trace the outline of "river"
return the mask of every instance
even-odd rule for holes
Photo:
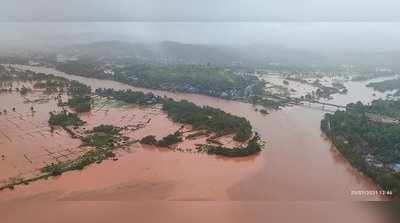
[[[88,222],[94,219],[89,213],[96,213],[103,217],[104,222],[110,218],[125,221],[131,217],[145,218],[147,222],[156,222],[163,219],[173,219],[172,222],[187,222],[196,217],[199,221],[241,222],[245,221],[254,222],[362,222],[383,222],[381,214],[354,201],[373,200],[382,200],[386,198],[375,196],[352,196],[351,191],[380,190],[370,180],[352,168],[323,135],[319,127],[324,112],[317,107],[295,106],[272,112],[266,116],[254,111],[253,105],[200,95],[167,92],[151,90],[155,94],[166,95],[175,99],[186,99],[200,105],[209,105],[248,119],[254,128],[267,143],[265,150],[257,156],[235,159],[229,159],[199,154],[183,154],[165,151],[156,151],[138,147],[133,153],[122,156],[118,161],[107,161],[89,167],[83,171],[73,171],[56,178],[32,183],[28,186],[17,187],[12,191],[0,192],[0,203],[6,203],[9,207],[5,209],[12,220],[27,219],[38,210],[53,210],[46,219],[56,219],[60,222],[70,222],[73,218],[63,212],[83,216]],[[112,81],[87,78],[65,74],[50,68],[19,66],[25,69],[54,74],[80,81],[94,88],[134,89],[149,92],[150,90],[133,87]],[[347,82],[348,96],[339,95],[332,101],[343,104],[361,99],[365,102],[373,100],[372,90],[364,87],[366,82]],[[29,210],[27,214],[19,215],[11,207],[17,207]],[[50,201],[63,201],[52,206]],[[160,214],[152,215],[156,209]],[[45,220],[36,215],[35,219]],[[107,213],[98,213],[107,209]]]

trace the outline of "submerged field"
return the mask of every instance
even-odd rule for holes
[[[2,113],[0,116],[0,145],[1,149],[0,154],[1,157],[0,162],[0,182],[2,184],[13,179],[31,177],[41,173],[37,170],[47,163],[61,161],[75,158],[83,152],[79,147],[80,141],[76,139],[72,139],[66,132],[61,129],[51,129],[48,124],[49,112],[62,110],[57,106],[57,102],[51,95],[44,95],[38,91],[23,97],[18,93],[4,93],[0,94],[1,108]],[[32,102],[36,100],[41,100],[37,102]],[[34,109],[32,112],[31,107]]]
[[[138,148],[167,150],[179,152],[195,153],[202,152],[210,153],[208,149],[200,149],[202,145],[214,145],[212,154],[217,153],[219,147],[228,150],[245,146],[247,140],[237,141],[235,132],[218,133],[209,130],[205,131],[205,126],[195,128],[189,124],[174,122],[161,104],[138,105],[117,100],[111,97],[90,96],[90,111],[77,113],[81,124],[58,124],[51,121],[55,114],[76,114],[70,99],[78,96],[74,96],[74,91],[86,91],[83,85],[71,85],[68,81],[61,86],[67,86],[68,91],[57,88],[57,93],[49,92],[49,87],[54,77],[44,76],[48,78],[47,83],[31,81],[12,81],[8,80],[2,83],[0,98],[2,102],[0,120],[0,144],[2,149],[0,153],[0,188],[7,188],[14,189],[15,185],[23,184],[52,175],[57,175],[69,170],[79,169],[94,162],[99,163],[105,158],[111,158],[115,161],[125,153],[129,153]],[[118,139],[108,139],[103,136],[93,132],[99,126],[112,126],[118,130]],[[186,102],[177,102],[169,101],[170,105],[169,109],[173,109],[182,103],[186,106],[193,106],[200,112],[204,110]],[[147,145],[141,145],[141,139],[147,136],[152,136],[159,142]],[[174,134],[180,133],[178,140],[166,143],[167,138]],[[77,162],[81,162],[79,168],[60,168]],[[178,110],[174,110],[176,118],[183,117]],[[219,110],[209,110],[215,114],[224,115]],[[105,145],[111,146],[109,152],[103,151]],[[93,135],[95,141],[87,143]],[[228,118],[233,116],[226,114],[222,117]],[[47,88],[37,88],[40,86],[48,85]],[[28,89],[23,93],[21,89]],[[83,161],[88,158],[92,161]],[[109,155],[103,157],[102,153]],[[91,157],[94,151],[95,157]],[[7,75],[1,78],[6,79]],[[102,158],[98,158],[99,153]]]

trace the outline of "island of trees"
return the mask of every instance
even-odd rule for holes
[[[110,97],[129,103],[134,103],[143,105],[156,104],[162,104],[162,110],[174,121],[179,123],[191,125],[195,130],[212,132],[216,134],[216,137],[232,134],[234,135],[233,139],[240,142],[244,142],[249,141],[249,146],[244,148],[239,148],[231,149],[220,147],[209,147],[208,153],[231,156],[243,156],[258,153],[262,147],[259,143],[260,140],[258,136],[253,136],[252,126],[247,119],[230,114],[218,109],[207,106],[202,107],[185,100],[178,101],[168,98],[163,98],[150,94],[145,94],[141,92],[137,92],[130,90],[122,90],[116,91],[112,89],[96,89],[95,92],[99,95],[105,97]],[[176,143],[182,141],[181,137],[181,133],[178,131],[167,136],[160,140],[157,140],[152,134],[141,139],[142,143],[165,147]],[[257,142],[257,146],[253,145]]]
[[[188,124],[192,125],[194,129],[206,130],[217,133],[218,135],[235,134],[234,139],[242,142],[247,140],[251,137],[252,133],[252,128],[248,120],[244,118],[238,117],[227,113],[219,109],[214,108],[207,106],[202,107],[195,105],[195,104],[185,100],[179,101],[175,101],[171,99],[167,99],[162,101],[163,106],[163,110],[167,113],[170,118],[176,122]]]
[[[84,124],[84,121],[81,120],[76,113],[71,113],[66,111],[62,111],[62,112],[56,114],[52,113],[50,113],[50,117],[48,121],[49,124],[53,126],[59,126],[63,127],[74,126],[80,126]]]
[[[263,145],[262,146],[261,140],[257,133],[248,141],[248,142],[246,146],[239,147],[233,148],[227,148],[222,146],[206,145],[199,147],[198,149],[206,152],[209,154],[213,154],[225,156],[230,157],[240,157],[247,156],[259,153],[262,149]]]
[[[396,90],[395,96],[400,96],[400,78],[396,78],[398,79],[387,80],[380,82],[376,82],[370,83],[366,86],[368,87],[372,87],[375,90],[381,92],[391,91]]]
[[[252,134],[252,128],[248,120],[230,114],[218,109],[207,106],[202,107],[186,100],[176,101],[169,98],[161,98],[152,94],[147,94],[130,90],[122,90],[116,91],[112,89],[96,89],[95,93],[104,97],[111,97],[128,103],[143,104],[162,104],[162,110],[166,112],[171,119],[176,122],[192,125],[194,129],[202,130],[206,130],[219,134],[217,135],[235,134],[234,139],[242,142],[248,140]]]
[[[386,190],[392,191],[395,196],[399,196],[400,192],[400,126],[399,122],[400,114],[400,101],[378,100],[369,105],[364,105],[359,102],[355,104],[349,104],[345,111],[337,111],[333,114],[326,114],[324,118],[321,122],[321,128],[332,141],[340,152],[350,161],[352,165],[371,178],[381,187]]]
[[[77,112],[79,113],[82,112],[87,112],[91,110],[91,96],[90,98],[91,92],[91,88],[88,86],[81,83],[77,81],[71,81],[68,88],[68,94],[71,96],[68,100],[67,104]]]

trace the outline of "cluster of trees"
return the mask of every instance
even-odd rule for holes
[[[75,160],[63,162],[53,163],[47,165],[40,170],[43,172],[55,176],[71,170],[81,170],[85,167],[93,163],[101,161],[108,158],[115,157],[115,155],[112,151],[115,147],[114,143],[119,139],[120,128],[109,125],[101,125],[96,127],[89,131],[87,136],[82,139],[84,145],[94,147],[94,149],[90,150]]]
[[[195,104],[185,100],[177,101],[170,99],[166,99],[162,101],[163,107],[162,109],[166,112],[171,119],[177,122],[182,123],[188,124],[192,125],[194,129],[203,130],[208,130],[216,133],[219,135],[231,134],[235,134],[234,139],[242,142],[247,140],[251,137],[252,133],[252,128],[248,120],[244,118],[235,116],[227,113],[219,109],[214,108],[207,106],[202,107],[195,105]]]
[[[69,98],[67,103],[69,107],[73,108],[75,111],[79,113],[84,112],[89,112],[91,109],[91,97],[89,96],[78,96],[70,98]]]
[[[195,105],[195,104],[185,100],[179,101],[175,101],[171,99],[158,97],[151,94],[147,94],[130,90],[124,90],[116,91],[112,89],[96,89],[96,94],[105,97],[111,97],[128,103],[141,104],[149,104],[160,103],[163,105],[163,109],[173,121],[192,125],[194,129],[203,130],[208,130],[217,133],[218,135],[235,134],[234,139],[241,142],[248,140],[252,134],[252,128],[248,120],[244,118],[235,116],[218,109],[207,106],[203,107]]]
[[[394,90],[400,90],[400,78],[397,79],[387,80],[380,82],[369,83],[367,86],[367,87],[371,87],[375,90],[377,91],[384,92]]]
[[[89,95],[91,94],[91,90],[90,86],[86,85],[74,80],[72,80],[69,84],[68,89],[68,93],[73,96],[82,96]]]
[[[115,135],[119,133],[120,132],[120,128],[116,127],[112,125],[103,125],[103,124],[93,128],[92,132],[97,133],[101,132],[106,134]]]
[[[327,86],[320,86],[315,92],[315,96],[318,98],[331,98],[331,95],[336,94],[345,94],[347,93],[347,89],[345,88],[329,87]]]
[[[260,142],[260,137],[256,133],[249,141],[246,147],[228,148],[226,148],[222,146],[217,146],[207,145],[206,148],[206,152],[209,154],[213,154],[230,157],[240,157],[247,156],[259,153],[262,149],[262,146]]]
[[[40,89],[45,89],[45,92],[49,94],[56,93],[60,93],[64,92],[64,89],[67,85],[67,80],[60,79],[56,78],[57,79],[48,79],[44,81],[40,81],[36,82],[33,86],[33,88]]]
[[[202,146],[197,149],[207,153],[212,154],[230,157],[240,157],[247,156],[259,153],[262,149],[261,139],[257,133],[248,141],[247,146],[231,148],[227,148],[220,145],[217,146],[208,144]],[[156,137],[153,135],[149,135],[141,139],[139,143],[150,145],[155,145],[159,146],[164,147],[175,144],[182,141],[182,134],[178,131],[174,133],[167,136],[162,139],[157,141]]]
[[[397,123],[387,123],[369,120],[368,112],[374,111],[377,115],[386,114],[385,109],[389,109],[391,113],[395,108],[399,112],[399,107],[390,107],[391,101],[377,101],[368,106],[361,103],[351,104],[347,105],[346,111],[338,111],[333,114],[326,114],[324,118],[321,122],[321,128],[333,142],[341,153],[357,168],[373,179],[383,188],[387,190],[391,190],[398,196],[400,193],[400,174],[394,170],[393,166],[400,163],[400,125]]]
[[[157,145],[158,141],[154,135],[150,135],[143,137],[140,141],[141,144],[152,145]]]
[[[76,112],[80,113],[83,112],[87,112],[91,110],[91,106],[92,102],[91,97],[91,88],[88,86],[77,81],[72,80],[69,84],[68,89],[68,93],[71,97],[69,98],[67,103],[69,107],[73,108]]]
[[[115,155],[112,151],[108,150],[94,149],[87,152],[75,160],[63,162],[53,163],[47,165],[41,169],[42,172],[54,176],[60,175],[65,172],[75,170],[81,170],[87,166],[96,162],[100,162],[105,159],[115,157]]]
[[[170,145],[172,145],[182,141],[182,136],[181,132],[177,131],[173,134],[170,134],[164,137],[160,140],[158,141],[158,145],[162,147],[166,147]]]
[[[99,88],[95,90],[95,94],[104,97],[111,97],[117,100],[123,101],[123,102],[141,105],[145,105],[154,104],[158,103],[160,101],[160,97],[156,96],[155,95],[151,93],[145,94],[143,92],[137,91],[133,91],[129,89],[127,90],[123,90],[115,91],[115,90],[110,88],[110,89]]]
[[[79,60],[73,61],[69,61],[62,63],[57,63],[55,68],[66,73],[76,75],[89,77],[93,77],[101,79],[105,78],[107,76],[100,76],[101,74],[105,74],[100,70],[100,66],[94,60],[87,58],[80,58]]]
[[[368,112],[372,113],[376,113],[391,117],[396,119],[400,119],[400,101],[398,100],[384,100],[380,99],[372,102],[371,105],[366,107],[367,111]]]
[[[32,91],[33,90],[24,86],[23,86],[19,89],[18,89],[21,95],[26,95],[27,93]]]
[[[182,133],[178,131],[175,132],[175,133],[167,135],[160,140],[157,140],[155,136],[154,135],[150,135],[142,138],[140,141],[140,143],[150,145],[155,145],[163,147],[167,147],[171,145],[175,144],[182,141]]]
[[[90,130],[89,135],[88,135],[82,139],[84,145],[94,147],[98,149],[108,149],[113,147],[115,142],[116,138],[120,131],[120,129],[111,125],[102,125],[95,127],[91,132]]]
[[[49,124],[53,126],[60,126],[64,127],[71,126],[80,126],[84,124],[85,122],[80,119],[76,113],[71,113],[66,111],[62,111],[61,113],[55,114],[51,112],[50,113],[50,117],[48,121]]]

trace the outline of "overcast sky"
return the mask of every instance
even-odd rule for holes
[[[170,40],[188,43],[221,44],[246,44],[261,43],[279,45],[296,48],[315,49],[321,50],[328,49],[400,49],[400,0],[195,0],[41,0],[0,0],[0,18],[2,31],[0,37],[0,46],[17,46],[46,44],[51,45],[107,40],[145,41],[152,42]]]
[[[0,0],[1,4],[0,11],[0,18],[4,21],[30,21],[34,20],[45,21],[86,21],[135,20],[168,21],[172,20],[187,21],[307,21],[328,21],[332,22],[345,21],[400,21],[400,1],[396,0]]]

